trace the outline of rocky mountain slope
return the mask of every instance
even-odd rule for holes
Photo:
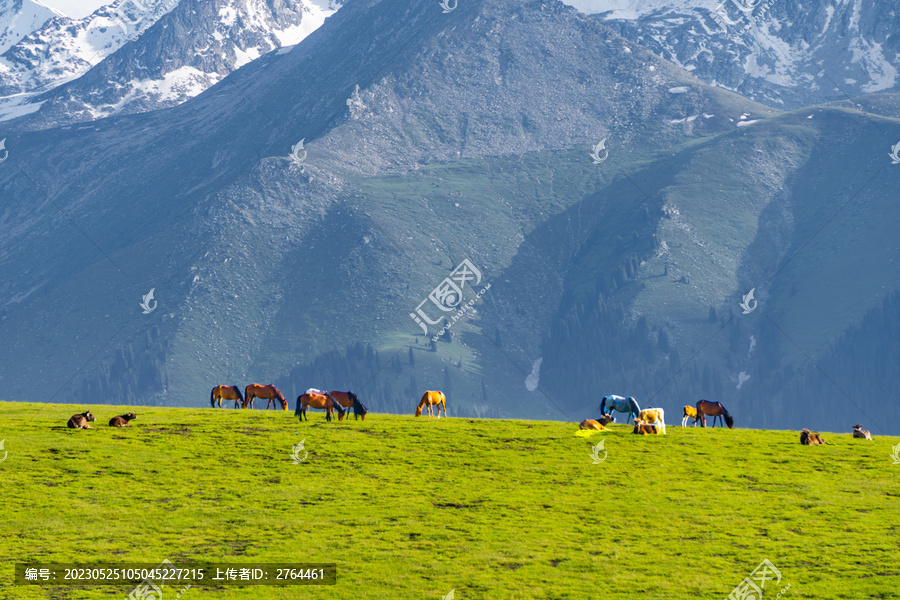
[[[0,89],[0,120],[42,111],[28,118],[32,127],[58,126],[119,114],[145,111],[176,105],[210,87],[233,70],[273,49],[296,44],[316,28],[335,10],[308,0],[289,0],[272,3],[259,0],[159,0],[152,4],[141,3],[142,11],[128,0],[120,0],[77,22],[61,16],[20,41],[0,58],[4,84]]]
[[[704,0],[700,2],[677,0],[656,0],[645,2],[631,2],[627,0],[571,0],[572,4],[592,14],[627,38],[680,65],[705,82],[726,88],[766,104],[793,109],[808,105],[842,100],[876,92],[897,92],[900,88],[900,8],[894,3],[871,0],[821,0],[814,2],[795,0]]]
[[[11,274],[0,287],[0,374],[1,389],[21,389],[28,381],[35,393],[52,400],[202,405],[216,383],[277,382],[291,397],[311,386],[355,389],[374,410],[409,411],[423,388],[447,391],[453,414],[577,419],[593,416],[601,395],[622,392],[673,411],[704,396],[724,401],[743,425],[792,426],[822,399],[787,394],[806,368],[900,286],[888,264],[895,256],[891,195],[900,175],[888,156],[900,121],[853,109],[820,107],[784,114],[713,87],[557,1],[469,1],[446,13],[429,1],[353,0],[291,51],[267,53],[181,106],[64,129],[11,130],[0,180],[12,199],[1,214],[0,269]],[[445,280],[467,258],[482,276],[458,283],[469,312],[442,311],[459,299]],[[874,403],[864,390],[849,390],[861,410],[886,422],[897,417],[895,403]],[[740,321],[738,303],[754,287],[759,306]],[[842,411],[820,414],[829,424],[858,413],[846,400]],[[423,328],[412,316],[422,307],[435,324]]]
[[[56,17],[66,17],[62,13],[35,0],[1,0],[0,5],[0,53],[4,52],[23,38],[40,27],[50,19]]]
[[[164,14],[175,6],[178,0],[156,0],[138,5],[130,0],[118,0],[81,19],[74,19],[61,15],[49,19],[39,28],[20,39],[0,55],[0,119],[8,119],[32,112],[41,106],[34,96],[79,76],[114,52],[129,40],[138,36]]]

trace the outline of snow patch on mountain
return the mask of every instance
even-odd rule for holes
[[[688,70],[705,82],[740,93],[761,102],[793,108],[810,104],[839,100],[868,93],[900,90],[900,13],[895,4],[874,0],[824,0],[815,4],[796,0],[769,0],[762,2],[730,0],[562,0],[567,4],[602,21],[632,42],[639,44]]]
[[[60,13],[53,16],[39,27],[18,40],[0,55],[0,106],[21,104],[21,94],[34,94],[50,90],[83,74],[133,38],[139,35],[177,4],[178,0],[144,0],[145,10],[137,13],[131,0],[118,0],[82,19],[74,20]]]
[[[50,19],[56,17],[67,18],[62,12],[45,5],[35,0],[0,0],[0,55],[23,38],[40,27]]]
[[[264,0],[182,0],[179,4],[155,23],[139,38],[126,44],[82,76],[55,88],[51,93],[25,100],[48,101],[30,121],[37,127],[46,127],[126,113],[144,112],[177,105],[201,93],[231,73],[273,50],[295,45],[323,24],[339,7],[309,0],[286,0],[273,4]],[[12,111],[4,111],[0,100],[0,122]],[[17,112],[25,110],[20,97],[15,104]]]

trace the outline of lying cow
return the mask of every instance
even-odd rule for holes
[[[586,430],[606,430],[606,425],[615,422],[615,418],[609,415],[602,415],[599,420],[585,420],[580,423],[579,429]]]
[[[125,414],[113,417],[109,422],[110,427],[131,427],[129,421],[135,419],[136,419],[136,415],[131,412]]]
[[[869,430],[861,430],[862,426],[858,424],[853,426],[853,438],[859,438],[863,439],[872,440],[872,438]]]
[[[687,421],[689,418],[693,419],[693,425],[696,426],[697,425],[698,417],[697,412],[695,407],[687,405],[683,406],[683,412],[682,427],[687,427]]]
[[[642,435],[653,434],[658,434],[659,432],[656,425],[647,423],[639,418],[634,420],[635,425],[634,428],[633,433]]]
[[[88,422],[94,422],[95,418],[90,411],[84,411],[86,412],[74,415],[68,420],[67,425],[68,428],[79,429],[94,429]]]
[[[658,426],[662,434],[666,433],[664,418],[664,410],[661,408],[651,408],[653,407],[639,411],[639,419],[649,424],[654,424]]]
[[[803,429],[801,432],[800,442],[804,445],[823,445],[827,443],[819,434],[815,432],[811,432],[807,429]]]

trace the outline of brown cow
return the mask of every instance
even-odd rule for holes
[[[94,428],[87,423],[95,421],[95,418],[90,411],[86,411],[83,413],[77,414],[72,416],[67,423],[67,427],[75,429],[92,429]]]
[[[599,420],[585,420],[580,423],[579,429],[584,430],[606,430],[605,426],[615,421],[615,419],[609,415],[602,415]]]
[[[659,432],[657,426],[654,424],[650,424],[640,419],[634,419],[635,426],[632,433],[637,434],[644,435],[649,434],[658,434]]]
[[[801,432],[800,442],[804,445],[823,445],[827,443],[818,433],[812,432],[808,429],[803,429]]]
[[[869,430],[861,430],[862,426],[858,424],[853,426],[853,438],[859,438],[863,439],[872,440],[872,438]]]
[[[125,414],[113,417],[109,422],[109,426],[114,427],[130,427],[129,421],[135,419],[136,419],[136,415],[130,412]]]

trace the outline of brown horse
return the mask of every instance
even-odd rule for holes
[[[266,411],[271,406],[277,410],[277,406],[275,404],[276,400],[281,403],[282,410],[287,410],[288,404],[284,396],[280,390],[272,384],[267,385],[251,384],[245,387],[245,394],[242,408],[253,408],[253,399],[257,397],[261,399],[268,399]]]
[[[234,408],[238,408],[239,406],[243,406],[244,400],[238,387],[237,386],[219,385],[212,389],[210,396],[211,407],[216,408],[216,400],[218,400],[218,405],[221,409],[222,400],[234,400],[235,403]]]
[[[307,407],[322,409],[326,410],[326,420],[331,422],[333,412],[338,411],[338,421],[343,420],[344,414],[344,410],[331,394],[317,390],[315,392],[311,389],[298,397],[295,412],[295,416],[299,416],[301,421],[305,418],[308,422]]]
[[[705,400],[701,400],[696,404],[697,417],[700,421],[702,427],[706,427],[706,421],[705,416],[713,416],[713,427],[718,416],[720,423],[724,416],[724,422],[729,429],[733,428],[734,422],[732,417],[720,402],[712,402]]]
[[[360,418],[360,417],[364,420],[368,410],[360,401],[357,395],[350,391],[346,392],[340,391],[331,391],[330,394],[337,402],[341,406],[349,412],[349,408],[353,408],[355,419]]]
[[[421,416],[423,407],[427,405],[428,412],[428,416],[433,416],[433,407],[437,404],[437,415],[440,419],[440,414],[441,406],[443,406],[444,416],[447,417],[446,408],[446,396],[440,391],[426,391],[416,409],[415,416]]]

